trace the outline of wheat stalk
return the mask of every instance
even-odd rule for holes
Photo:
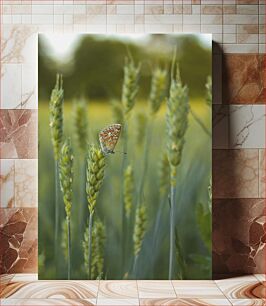
[[[63,136],[63,108],[64,96],[63,83],[63,79],[62,75],[57,74],[56,79],[56,83],[54,88],[52,91],[49,106],[49,116],[51,137],[54,151],[54,156],[57,161],[58,159],[60,150],[62,142]]]
[[[91,247],[92,251],[92,259],[91,278],[94,279],[101,279],[103,275],[104,261],[104,246],[106,238],[106,231],[105,227],[101,221],[100,220],[96,220],[93,226],[92,233],[92,243]],[[89,241],[88,228],[87,228],[84,234],[84,238],[82,244],[83,248],[84,262],[85,269],[88,274],[89,268],[88,254],[89,246]]]
[[[167,138],[168,142],[167,146],[168,152],[167,151],[170,168],[170,236],[169,265],[169,279],[172,279],[173,275],[174,252],[174,247],[175,239],[174,235],[175,223],[174,224],[175,216],[175,204],[176,184],[177,168],[180,164],[185,140],[184,137],[187,129],[188,123],[189,101],[187,86],[182,86],[180,75],[179,68],[176,64],[175,55],[174,57],[172,67],[171,83],[170,88],[170,92],[167,104]],[[174,74],[175,64],[176,66],[176,73]]]
[[[134,106],[135,104],[137,94],[139,89],[139,84],[138,86],[139,81],[141,64],[140,63],[136,66],[132,58],[127,58],[125,59],[124,72],[124,78],[122,90],[122,102],[125,116],[127,116]]]
[[[74,108],[74,129],[75,135],[80,151],[84,153],[87,147],[88,137],[88,126],[87,107],[86,103],[83,99],[82,101],[76,102]]]
[[[124,199],[125,211],[127,219],[129,219],[131,214],[133,203],[134,182],[134,180],[133,169],[131,165],[128,165],[124,173]]]
[[[157,67],[153,72],[151,83],[150,96],[149,94],[150,115],[146,122],[147,127],[145,144],[143,156],[143,163],[141,176],[139,182],[138,194],[137,205],[143,200],[143,192],[145,185],[145,179],[148,167],[148,163],[149,159],[148,157],[150,144],[152,140],[153,124],[155,116],[161,106],[162,102],[166,99],[167,79],[167,70]]]
[[[147,216],[146,207],[143,203],[142,205],[138,206],[136,210],[133,236],[134,250],[134,259],[133,272],[137,280],[137,263],[139,255],[147,228]]]
[[[90,146],[88,154],[87,163],[87,175],[86,190],[87,198],[89,213],[89,218],[88,241],[89,248],[88,253],[88,260],[89,272],[88,270],[89,279],[91,279],[91,274],[92,262],[91,258],[92,254],[92,233],[93,217],[95,210],[96,202],[99,191],[103,183],[104,177],[105,160],[105,156],[102,151],[98,148],[94,146]]]
[[[140,76],[141,64],[135,65],[134,61],[133,61],[132,57],[125,59],[124,71],[124,75],[122,89],[122,96],[121,98],[123,110],[123,120],[124,124],[122,138],[123,136],[123,151],[127,153],[128,131],[128,123],[131,112],[134,106],[136,101],[136,97],[139,89],[139,80]],[[124,193],[123,186],[124,186],[123,181],[124,172],[127,164],[127,156],[125,153],[122,160],[120,178],[121,193],[120,194],[120,204],[122,215],[122,233],[125,233],[126,227],[126,221],[124,201],[123,197]],[[125,264],[125,254],[126,238],[123,234],[121,248],[122,246],[122,256],[121,273],[121,277],[122,277]]]
[[[136,114],[136,142],[139,147],[141,147],[143,144],[145,139],[147,126],[147,121],[148,119],[146,114],[142,112],[140,112]]]
[[[70,224],[72,203],[73,189],[73,154],[69,139],[63,145],[61,149],[60,159],[59,166],[59,171],[60,185],[64,203],[65,207],[66,218],[67,226],[67,232],[68,242],[67,244],[68,248],[67,256],[68,264],[68,279],[70,279],[71,267],[71,237]]]
[[[161,106],[166,97],[167,83],[167,71],[168,70],[157,67],[153,72],[152,77],[150,94],[149,99],[151,114],[156,114]]]
[[[56,81],[55,86],[51,94],[49,106],[49,123],[52,143],[53,147],[54,155],[55,182],[55,228],[54,232],[55,236],[54,241],[54,254],[56,269],[57,271],[58,266],[57,264],[59,227],[59,188],[60,190],[59,183],[58,162],[59,154],[62,142],[63,134],[63,104],[64,100],[63,79],[62,75],[56,74]]]
[[[77,156],[77,176],[78,176],[85,180],[86,172],[86,165],[85,167],[86,162],[85,155],[87,147],[88,141],[88,122],[87,105],[85,99],[81,99],[83,100],[75,101],[74,105],[73,114],[73,127],[76,143],[79,150]],[[78,190],[78,217],[81,221],[83,216],[86,210],[86,205],[85,188],[84,184],[78,184],[77,188]],[[83,223],[79,221],[78,228],[80,236],[82,232]]]

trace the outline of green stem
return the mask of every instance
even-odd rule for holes
[[[192,110],[192,109],[190,110],[192,115],[195,120],[201,127],[207,135],[211,137],[211,133],[201,120]]]
[[[154,255],[157,249],[157,246],[159,241],[158,240],[158,235],[160,227],[161,220],[162,216],[163,208],[165,205],[165,197],[161,196],[159,207],[156,215],[156,219],[154,229],[152,243],[152,250]],[[154,267],[156,259],[156,256],[153,256],[152,259],[153,263],[152,263],[151,267],[153,270],[151,271],[154,271]]]
[[[67,225],[68,241],[67,249],[68,255],[68,280],[72,279],[71,278],[71,230],[70,219],[68,216],[67,221]]]
[[[123,153],[122,165],[121,163],[120,183],[121,188],[120,199],[121,214],[122,220],[122,233],[121,231],[122,237],[121,242],[122,252],[122,256],[121,273],[121,277],[123,277],[123,273],[125,266],[126,248],[125,250],[126,239],[125,235],[126,225],[126,216],[124,204],[124,174],[127,162],[127,155]],[[123,152],[127,153],[127,139],[128,127],[127,122],[124,123],[123,136]]]
[[[143,169],[140,180],[138,189],[137,204],[138,205],[140,205],[140,202],[142,198],[143,194],[144,187],[145,183],[145,179],[148,167],[148,162],[149,148],[151,141],[152,137],[152,133],[153,119],[147,123],[147,128],[145,144],[143,158]]]
[[[137,271],[138,273],[137,268],[138,255],[137,255],[135,256],[134,256],[133,271],[133,275],[134,279],[137,279],[138,276],[137,273],[138,275]]]
[[[86,211],[86,205],[87,201],[86,200],[86,196],[84,188],[85,184],[79,184],[79,192],[78,190],[79,198],[79,204],[80,206],[78,214],[78,220],[80,220],[79,225],[79,235],[81,235],[84,230],[83,225],[84,227],[83,216],[85,215]],[[77,157],[78,165],[78,172],[79,176],[83,182],[83,178],[84,179],[86,183],[86,159],[84,159],[84,156],[82,151],[80,154],[81,155],[80,159],[78,158]]]
[[[168,275],[169,280],[172,280],[173,276],[173,269],[174,255],[175,249],[174,251],[175,245],[175,202],[176,187],[172,184],[171,183],[170,198],[170,240],[169,259],[169,277]]]
[[[88,254],[88,258],[89,272],[88,270],[89,279],[91,279],[91,264],[92,248],[92,226],[93,218],[93,214],[91,211],[89,218],[89,232],[88,247],[89,247]]]
[[[59,234],[59,187],[59,165],[57,160],[55,160],[55,229],[54,252],[56,269],[56,273],[57,275],[58,265],[57,266],[58,259],[58,252]]]

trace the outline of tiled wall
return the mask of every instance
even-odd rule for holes
[[[265,8],[265,0],[83,0],[58,0],[53,1],[22,0],[18,1],[2,0],[1,5],[1,97],[0,124],[0,155],[1,159],[0,176],[1,183],[0,206],[0,260],[1,272],[37,272],[37,129],[36,42],[36,32],[54,32],[58,33],[81,32],[195,32],[212,33],[214,42],[213,63],[213,198],[213,275],[241,273],[265,273],[266,234],[265,229],[266,222],[265,189],[265,100],[264,94]]]

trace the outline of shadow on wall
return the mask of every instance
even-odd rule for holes
[[[222,48],[214,41],[213,50],[213,152],[213,229],[212,233],[213,241],[213,279],[256,273],[265,273],[266,237],[266,214],[265,199],[259,199],[259,191],[256,195],[253,191],[258,189],[258,174],[259,149],[230,149],[231,134],[229,120],[229,103],[237,103],[231,99],[233,90],[238,89],[231,83],[232,77],[232,67],[227,55],[223,54]],[[255,97],[248,103],[255,103],[262,100],[263,86],[260,75],[263,71],[263,58],[258,55],[234,55],[235,63],[242,75],[241,63],[247,59],[255,63],[250,65],[252,69],[246,69],[246,75],[239,76],[246,82],[250,78],[255,78],[256,82],[260,84],[261,88],[255,88],[248,94]],[[236,102],[245,101],[245,96]],[[228,71],[228,64],[230,64],[230,71]],[[264,169],[262,163],[259,168]]]

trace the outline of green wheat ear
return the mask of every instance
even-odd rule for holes
[[[79,146],[80,150],[84,152],[85,151],[87,147],[88,135],[88,126],[87,107],[86,103],[83,99],[82,101],[76,102],[74,108],[74,127],[76,139]]]
[[[62,230],[61,228],[62,232],[61,245],[63,252],[64,257],[67,261],[68,257],[68,228],[67,219],[64,219],[62,223]]]
[[[93,225],[92,234],[92,247],[91,245],[92,257],[91,278],[94,279],[98,278],[102,278],[104,265],[104,247],[106,239],[106,230],[104,225],[100,220],[96,220]],[[85,231],[83,240],[82,244],[83,248],[84,263],[85,269],[87,272],[89,269],[88,255],[89,249],[89,232],[88,227]]]
[[[136,258],[139,255],[142,245],[144,237],[146,232],[147,226],[147,218],[146,207],[143,205],[142,205],[137,208],[136,213],[135,223],[134,230],[133,238],[134,246],[134,254]]]
[[[61,145],[63,136],[63,108],[64,96],[63,83],[63,79],[62,75],[57,74],[56,79],[56,83],[54,88],[52,91],[49,106],[49,122],[53,147],[54,151],[55,160],[58,160]]]
[[[133,59],[126,58],[125,60],[124,73],[124,79],[122,89],[122,102],[124,110],[124,114],[127,115],[131,111],[134,106],[137,94],[139,89],[139,84],[138,86],[139,81],[141,65],[139,63],[136,67],[133,60]]]
[[[168,158],[171,168],[171,184],[175,186],[176,169],[181,161],[182,152],[185,140],[184,139],[185,133],[187,129],[188,123],[189,101],[188,90],[187,86],[183,86],[181,82],[179,68],[177,65],[176,74],[176,78],[172,77],[170,89],[170,94],[169,98],[167,102],[167,117],[168,151]]]
[[[133,169],[131,165],[128,165],[124,173],[124,201],[126,217],[129,218],[132,210],[133,202],[134,183],[134,180]]]
[[[159,164],[159,186],[160,196],[162,197],[169,192],[170,183],[169,185],[170,179],[170,167],[167,154],[166,151],[162,156],[162,157]]]
[[[94,146],[90,146],[87,161],[87,170],[86,172],[87,176],[86,189],[88,205],[89,211],[91,215],[94,213],[95,208],[96,204],[96,201],[100,188],[102,185],[104,179],[105,157],[105,156],[102,151],[98,148]]]
[[[91,273],[92,279],[101,278],[102,278],[103,274],[104,262],[104,249],[106,237],[105,228],[104,224],[99,220],[95,220],[93,227],[92,238],[92,266]]]
[[[165,99],[166,98],[167,82],[167,70],[158,67],[153,71],[151,85],[151,89],[149,99],[150,107],[152,115],[153,114],[157,113],[161,105]]]
[[[64,202],[66,215],[69,220],[71,213],[72,202],[73,186],[73,152],[69,140],[66,140],[61,149],[60,159],[59,166],[59,171],[60,185],[63,196],[63,200]]]
[[[136,114],[136,142],[138,146],[142,146],[144,142],[147,130],[147,121],[148,119],[146,114],[140,112]]]

